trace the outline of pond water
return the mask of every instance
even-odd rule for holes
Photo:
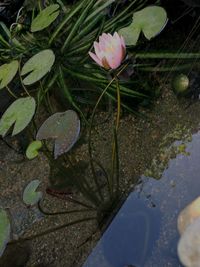
[[[164,170],[161,179],[157,180],[153,178],[145,176],[141,176],[141,182],[129,196],[117,214],[88,258],[83,267],[162,267],[177,267],[182,266],[177,257],[177,244],[179,237],[177,229],[177,218],[180,211],[193,200],[200,195],[200,130],[192,136],[191,141],[185,143],[185,151],[169,161],[168,167]],[[172,145],[179,146],[181,142],[177,141]]]

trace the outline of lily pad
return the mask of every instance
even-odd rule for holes
[[[23,200],[26,205],[31,205],[31,206],[36,204],[42,197],[42,192],[36,192],[36,190],[38,187],[40,183],[40,181],[38,180],[34,180],[30,182],[26,187],[23,193]]]
[[[32,142],[31,142],[27,148],[26,151],[26,157],[29,159],[33,159],[38,156],[38,151],[42,146],[42,142],[37,140]]]
[[[10,222],[7,214],[5,210],[1,209],[0,210],[0,257],[1,257],[6,247],[6,246],[10,239],[10,230],[11,232]]]
[[[14,101],[8,108],[3,115],[0,121],[0,135],[5,136],[8,131],[13,124],[14,124],[14,128],[12,132],[12,136],[16,135],[17,134],[23,130],[28,125],[32,118],[35,112],[36,105],[35,101],[33,97],[26,97],[24,98],[20,98]]]
[[[80,121],[78,116],[76,112],[72,110],[68,110],[68,111],[60,113],[56,113],[47,119],[40,128],[37,134],[36,138],[37,140],[50,139],[55,139],[54,154],[55,159],[60,155],[69,151],[73,146],[76,142],[79,136],[80,130]]]
[[[1,65],[0,68],[0,89],[4,88],[6,86],[12,81],[16,74],[18,70],[19,64],[17,60],[15,60],[11,62],[10,63]]]
[[[144,36],[149,40],[154,37],[162,31],[166,24],[168,19],[167,18],[167,14],[164,8],[157,6],[148,6],[141,10],[134,13],[133,16],[133,20],[131,24],[127,27],[123,28],[119,30],[119,34],[123,36],[127,45],[136,45],[137,42],[139,38],[141,32],[143,32]]]
[[[44,29],[50,25],[58,16],[60,12],[59,9],[60,6],[57,4],[52,4],[41,11],[32,22],[31,27],[31,31],[34,32],[40,31]]]
[[[38,81],[48,73],[51,69],[55,61],[55,56],[52,50],[48,49],[41,51],[29,59],[25,64],[22,69],[21,74],[23,76],[28,75],[23,79],[23,83],[26,85],[30,85]]]

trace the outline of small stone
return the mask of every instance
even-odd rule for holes
[[[178,244],[178,255],[181,262],[185,267],[199,267],[200,265],[200,234],[199,236],[200,230],[200,217],[199,217],[190,224],[182,235]]]
[[[193,221],[199,217],[200,217],[200,197],[199,197],[196,199],[191,203],[184,209],[183,209],[179,215],[177,224],[179,232],[182,236],[183,233],[186,229]]]

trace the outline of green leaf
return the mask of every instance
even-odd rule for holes
[[[60,12],[59,9],[60,6],[57,4],[52,4],[41,11],[32,22],[31,27],[31,31],[34,32],[40,31],[44,29],[50,25],[58,16]]]
[[[68,111],[61,113],[56,113],[48,118],[43,124],[40,128],[37,134],[36,139],[39,140],[48,139],[50,138],[55,140],[54,155],[55,159],[60,155],[69,151],[73,146],[76,142],[79,136],[80,130],[80,121],[76,112],[72,110],[68,110]]]
[[[33,159],[38,156],[38,151],[42,146],[42,142],[40,141],[34,141],[30,143],[26,150],[26,157],[29,159]]]
[[[10,222],[8,216],[5,210],[1,209],[0,210],[0,257],[1,257],[6,247],[6,246],[10,239],[10,229],[11,231]]]
[[[141,32],[143,32],[144,36],[149,40],[154,37],[162,31],[165,26],[167,22],[167,14],[164,8],[157,6],[149,6],[133,14],[133,20],[131,24],[127,27],[123,28],[119,30],[119,34],[123,36],[127,45],[136,45],[137,42]]]
[[[26,97],[24,98],[20,98],[13,102],[8,108],[3,115],[0,121],[0,135],[5,136],[7,132],[14,123],[14,128],[12,134],[12,136],[17,134],[23,130],[29,123],[34,115],[35,111],[36,104],[34,98],[30,97]]]
[[[29,59],[25,64],[22,69],[21,74],[22,76],[27,75],[24,79],[23,82],[25,85],[30,85],[38,81],[50,71],[55,61],[55,56],[52,50],[48,49],[46,50],[41,51]]]
[[[0,68],[0,89],[4,88],[6,86],[12,81],[16,74],[18,70],[19,64],[17,60],[15,60],[11,62],[10,63],[1,65]]]
[[[36,190],[38,187],[40,183],[40,181],[38,180],[34,180],[30,182],[26,187],[23,193],[23,200],[26,205],[35,205],[42,197],[42,192],[36,192]]]

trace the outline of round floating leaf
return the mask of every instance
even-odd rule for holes
[[[162,31],[165,26],[167,22],[167,15],[165,9],[161,7],[157,6],[149,6],[139,11],[134,13],[132,22],[128,27],[124,28],[122,28],[119,32],[125,39],[125,43],[128,45],[136,45],[138,39],[141,32],[142,31],[145,37],[149,40],[154,37]]]
[[[26,187],[23,193],[23,200],[26,205],[35,205],[42,197],[42,192],[36,192],[36,190],[38,187],[40,183],[40,181],[38,180],[34,180],[30,182]]]
[[[7,64],[2,64],[4,65],[0,66],[0,89],[4,88],[6,86],[12,81],[16,74],[18,70],[19,64],[17,60],[15,60]]]
[[[30,97],[26,97],[24,98],[20,98],[13,102],[8,108],[3,115],[0,121],[0,135],[5,136],[7,132],[14,123],[14,128],[12,134],[13,135],[15,135],[22,131],[29,123],[34,115],[35,111],[36,104],[34,98]]]
[[[26,85],[30,85],[38,81],[50,71],[55,61],[55,56],[52,50],[48,49],[46,50],[41,51],[29,59],[25,64],[22,69],[21,74],[23,76],[28,75],[23,79],[23,83]]]
[[[42,142],[40,141],[36,141],[38,140],[31,142],[27,148],[26,153],[26,157],[29,159],[33,159],[38,156],[38,151],[42,146]]]
[[[52,138],[50,139],[55,139],[54,156],[56,158],[60,155],[70,150],[76,142],[79,136],[80,130],[80,121],[76,112],[72,110],[68,110],[68,111],[61,113],[56,113],[47,119],[40,128],[37,134],[36,139],[39,140],[47,139]]]
[[[49,6],[42,10],[32,22],[31,27],[31,31],[34,32],[42,30],[49,26],[58,16],[60,11],[59,10],[59,5],[57,4],[53,4]]]
[[[5,210],[1,209],[0,210],[0,257],[1,257],[6,247],[6,246],[10,239],[10,229],[11,231],[10,222],[8,216]]]

